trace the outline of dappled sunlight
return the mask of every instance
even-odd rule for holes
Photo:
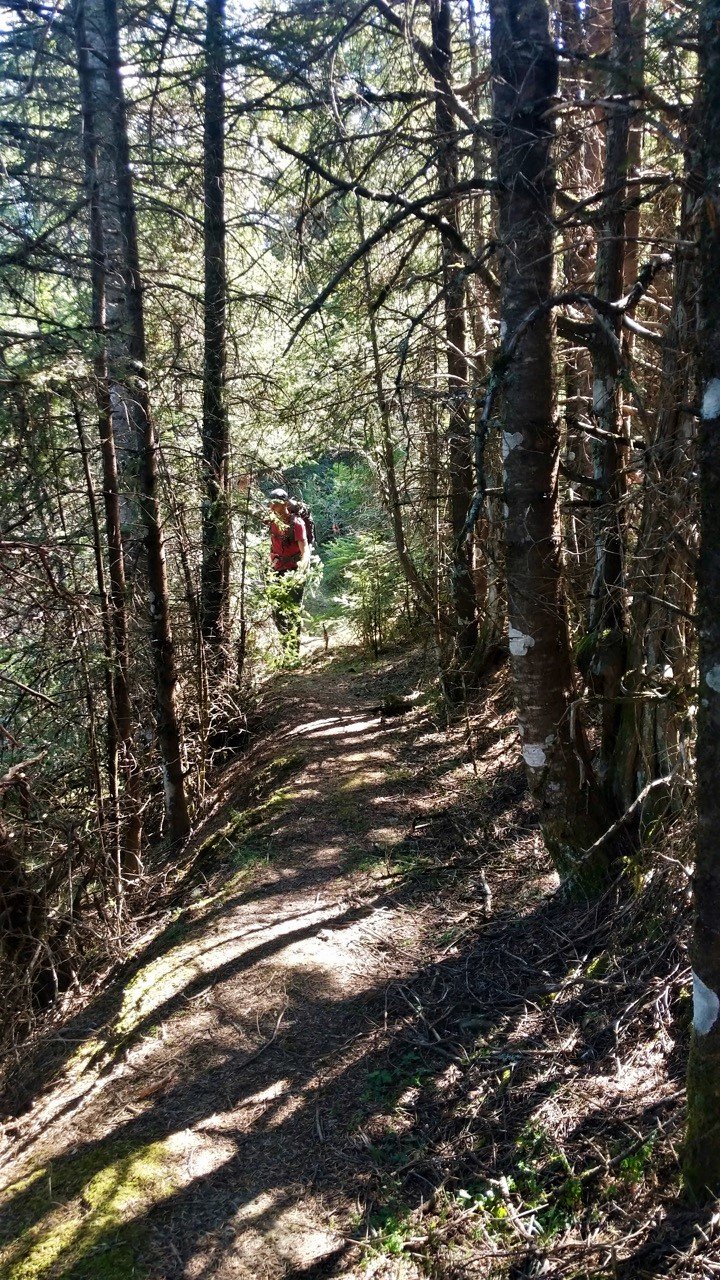
[[[433,738],[434,775],[411,769],[397,727],[360,734],[354,747],[343,737],[319,738],[276,803],[278,774],[268,765],[247,809],[233,795],[220,841],[209,836],[196,897],[141,950],[103,1014],[86,1024],[86,1038],[67,1055],[66,1070],[74,1079],[51,1092],[27,1123],[28,1144],[4,1209],[5,1219],[20,1223],[9,1280],[122,1280],[146,1275],[171,1280],[203,1280],[333,1274],[332,1259],[352,1259],[350,1274],[373,1273],[372,1240],[389,1239],[404,1267],[412,1234],[443,1227],[455,1203],[492,1234],[506,1204],[492,1188],[504,1177],[522,1212],[521,1190],[536,1179],[539,1222],[548,1221],[555,1187],[575,1187],[561,1160],[567,1144],[574,1141],[586,1165],[599,1165],[608,1145],[597,1125],[613,1108],[634,1123],[639,1098],[649,1106],[665,1069],[664,1044],[648,1035],[618,1071],[604,1007],[608,976],[604,951],[591,961],[572,942],[600,926],[553,895],[557,880],[537,842],[521,776],[492,760],[489,774],[476,782],[455,740],[441,751]],[[318,734],[347,725],[318,714]],[[136,1170],[117,1168],[120,1157],[139,1152]],[[491,882],[493,903],[483,914],[485,876]],[[155,1190],[143,1154],[158,1163]],[[426,1207],[437,1186],[446,1187],[432,1212]],[[232,867],[245,858],[241,889]]]
[[[371,760],[386,761],[392,757],[387,748],[378,748],[359,752],[344,751],[342,757],[343,764],[346,766],[352,766],[359,763],[363,764]]]
[[[142,968],[126,985],[120,1011],[111,1031],[111,1038],[122,1040],[142,1021],[147,1019],[158,1006],[179,993],[190,978],[203,972],[198,962],[199,954],[196,944],[191,942],[180,944]]]
[[[334,734],[336,736],[345,735],[342,742],[344,755],[344,749],[347,745],[358,747],[368,744],[372,744],[380,740],[387,740],[388,731],[384,729],[378,729],[373,733],[366,733],[360,725],[360,729],[355,723],[351,726],[354,731],[350,734],[344,726]],[[368,722],[370,727],[374,727],[378,725],[378,721]]]
[[[338,716],[331,716],[318,719],[299,725],[296,732],[298,737],[303,738],[315,733],[318,729],[323,729],[329,726],[334,726],[340,723],[343,717]]]
[[[390,850],[403,840],[404,832],[404,828],[399,826],[376,826],[374,827],[369,827],[367,833],[368,839],[376,842],[384,848]]]
[[[268,1275],[268,1267],[281,1267],[284,1273],[312,1268],[313,1264],[328,1257],[342,1242],[342,1237],[330,1227],[319,1226],[312,1205],[304,1205],[285,1191],[261,1191],[243,1203],[227,1224],[226,1233],[228,1239],[242,1238],[244,1274]],[[204,1280],[215,1273],[215,1268],[204,1247],[189,1262],[184,1274],[188,1280]]]
[[[370,786],[387,781],[385,771],[378,769],[366,768],[361,771],[354,773],[338,785],[337,789],[339,793],[348,794],[364,791]]]
[[[53,1184],[52,1166],[43,1172],[35,1193],[41,1203],[34,1204],[32,1224],[24,1229],[21,1220],[17,1237],[13,1244],[0,1251],[0,1262],[7,1280],[41,1280],[45,1277],[69,1274],[79,1278],[105,1277],[109,1280],[121,1280],[134,1274],[133,1252],[119,1236],[119,1228],[125,1228],[151,1205],[157,1205],[170,1196],[183,1181],[187,1152],[186,1145],[171,1139],[164,1143],[156,1142],[126,1150],[108,1148],[87,1160],[87,1173],[80,1158],[67,1173],[68,1193],[66,1197],[62,1176]],[[102,1255],[96,1256],[99,1247],[104,1245]]]
[[[320,730],[313,737],[318,738],[333,738],[340,737],[349,739],[363,733],[368,729],[375,728],[379,723],[379,716],[364,720],[352,720]]]

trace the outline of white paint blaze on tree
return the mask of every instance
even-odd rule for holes
[[[697,974],[693,973],[693,1026],[695,1033],[699,1036],[705,1036],[712,1030],[717,1020],[720,1009],[720,999],[715,991],[711,990]]]
[[[704,421],[712,422],[720,417],[720,377],[714,377],[708,380],[705,389],[702,403],[701,416]]]
[[[511,625],[509,628],[509,646],[511,655],[515,657],[524,657],[535,644],[534,637],[525,635]]]
[[[560,440],[553,385],[553,324],[549,309],[542,309],[515,346],[515,337],[529,314],[548,300],[552,293],[553,231],[552,105],[558,82],[557,54],[550,32],[546,0],[490,0],[491,44],[500,237],[503,246],[501,320],[504,346],[512,352],[504,379],[503,440],[510,653],[530,787],[539,808],[544,839],[561,875],[586,892],[602,883],[611,850],[602,845],[590,859],[583,856],[609,826],[592,783],[588,755],[577,717],[572,714],[575,692],[564,586],[557,483]]]

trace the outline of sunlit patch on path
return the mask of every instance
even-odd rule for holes
[[[228,864],[178,917],[147,944],[94,1023],[90,1012],[82,1034],[68,1036],[65,1064],[15,1128],[17,1157],[7,1167],[2,1213],[2,1274],[10,1280],[61,1277],[278,1277],[345,1250],[356,1208],[338,1188],[335,1205],[313,1187],[318,1166],[337,1159],[347,1175],[363,1155],[338,1134],[338,1116],[353,1102],[352,1064],[368,1052],[366,1003],[389,978],[410,970],[423,928],[382,877],[368,874],[384,830],[408,828],[411,801],[387,780],[395,764],[396,731],[348,701],[349,681],[310,680],[314,714],[285,715],[278,734],[278,754],[291,762],[278,785],[258,802],[257,820],[230,816],[212,845]]]

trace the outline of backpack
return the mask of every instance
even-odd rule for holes
[[[292,510],[294,515],[301,519],[305,527],[307,539],[310,546],[314,545],[316,540],[315,523],[309,508],[302,500],[293,499],[290,504]]]

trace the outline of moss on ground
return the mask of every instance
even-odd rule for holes
[[[287,805],[297,798],[297,793],[294,789],[276,785],[284,778],[296,775],[306,761],[304,751],[296,750],[275,758],[258,773],[253,790],[254,803],[241,810],[231,811],[227,822],[208,836],[198,847],[198,855],[207,855],[211,853],[234,854],[249,834],[265,824]]]
[[[144,1273],[140,1260],[148,1235],[144,1220],[149,1210],[166,1200],[178,1184],[164,1144],[157,1142],[133,1148],[126,1145],[106,1144],[73,1157],[71,1162],[59,1172],[48,1165],[7,1189],[2,1209],[3,1233],[11,1241],[0,1249],[0,1272],[5,1280],[139,1280]]]

